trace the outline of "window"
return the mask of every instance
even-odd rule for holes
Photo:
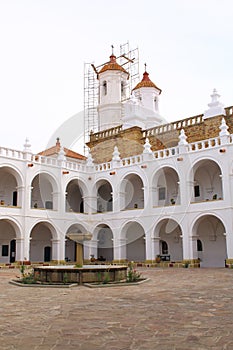
[[[198,252],[203,251],[202,243],[201,240],[198,239],[197,242],[197,250]]]
[[[160,187],[159,190],[159,200],[165,200],[166,194],[166,188],[164,187]]]
[[[123,95],[124,89],[124,82],[122,80],[121,85],[121,92]]]
[[[196,197],[200,197],[200,189],[199,185],[195,185],[194,188],[194,196]]]
[[[107,83],[105,80],[103,83],[103,94],[106,95],[107,95]]]
[[[8,256],[9,254],[9,246],[7,245],[2,245],[2,256]]]

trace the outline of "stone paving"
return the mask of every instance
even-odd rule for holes
[[[27,288],[19,287],[9,284],[10,280],[20,273],[15,270],[0,270],[0,350],[73,350],[132,350],[185,350],[196,349],[201,350],[216,349],[233,350],[233,269],[170,269],[149,268],[141,270],[144,277],[149,277],[151,281],[135,286],[91,289],[83,286],[72,288]]]

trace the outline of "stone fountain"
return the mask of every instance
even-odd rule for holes
[[[68,233],[67,237],[75,242],[76,242],[76,265],[68,265],[46,266],[34,267],[34,279],[42,283],[58,284],[67,283],[76,283],[80,284],[87,283],[100,282],[105,280],[107,273],[107,278],[109,282],[119,281],[126,279],[127,273],[127,266],[105,265],[83,265],[83,243],[92,239],[92,234],[88,233]]]

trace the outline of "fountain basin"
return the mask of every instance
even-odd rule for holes
[[[42,283],[49,283],[53,284],[60,283],[76,283],[80,284],[87,283],[102,282],[106,280],[106,279],[110,282],[120,281],[126,279],[127,275],[127,266],[103,265],[85,265],[82,267],[77,267],[70,265],[65,266],[63,265],[56,266],[46,266],[34,267],[34,279]]]

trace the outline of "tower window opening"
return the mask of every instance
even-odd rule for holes
[[[103,83],[103,94],[106,95],[107,95],[107,83],[105,80]]]
[[[121,92],[123,95],[124,89],[124,82],[122,80],[121,85]]]

